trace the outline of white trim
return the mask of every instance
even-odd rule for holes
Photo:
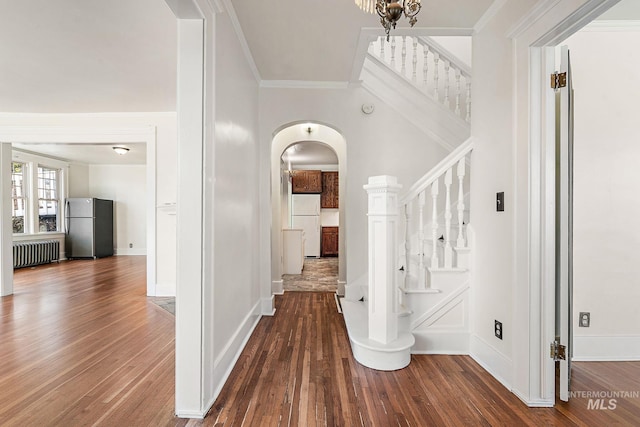
[[[276,310],[275,307],[275,298],[272,294],[272,296],[264,298],[261,299],[261,311],[263,316],[271,316],[275,315]]]
[[[470,335],[469,344],[469,355],[480,365],[503,385],[511,391],[511,386],[512,360],[507,357],[490,344],[485,341],[478,335],[474,333]]]
[[[67,118],[71,117],[88,118],[120,118],[124,117],[131,118],[137,118],[158,117],[164,118],[175,117],[176,113],[175,111],[169,111],[165,112],[116,112],[84,113],[19,113],[0,112],[0,118]],[[25,126],[15,126],[18,127],[27,127]],[[55,128],[55,125],[50,127]]]
[[[490,7],[486,11],[476,23],[473,28],[473,32],[477,33],[483,30],[486,25],[494,18],[501,9],[507,2],[507,0],[494,0]]]
[[[271,287],[273,296],[274,295],[283,295],[284,293],[283,284],[283,280],[272,280],[272,285]]]
[[[640,20],[597,20],[588,24],[583,28],[579,31],[594,32],[615,32],[640,31]]]
[[[246,345],[262,316],[260,313],[260,302],[257,302],[244,319],[238,328],[214,362],[212,384],[218,384],[210,399],[203,408],[202,419],[206,415],[223,388]],[[220,366],[225,372],[220,372]]]
[[[114,253],[114,255],[119,256],[146,256],[147,252],[146,248],[131,248],[125,247],[123,248],[115,248]],[[157,293],[156,295],[153,296],[157,296]],[[156,286],[157,288],[157,283]]]
[[[536,5],[507,31],[506,36],[508,38],[516,38],[520,37],[535,24],[540,19],[559,3],[563,0],[540,0]]]
[[[155,289],[156,295],[154,296],[159,297],[175,297],[176,295],[176,291],[175,284],[173,283],[157,283]]]
[[[147,197],[148,197],[146,210],[147,214],[147,295],[155,295],[156,269],[156,181],[155,177],[156,169],[156,158],[157,130],[155,126],[144,125],[140,126],[115,126],[107,127],[103,126],[91,127],[61,126],[0,126],[0,141],[10,142],[31,143],[46,141],[50,143],[57,143],[80,144],[89,142],[93,143],[144,142],[146,146]],[[0,117],[26,117],[35,118],[76,117],[80,118],[93,117],[110,117],[126,119],[132,117],[141,117],[145,115],[140,113],[134,114],[125,113],[113,114],[86,114],[0,114]],[[175,116],[175,113],[159,113],[159,116]]]
[[[349,88],[349,82],[335,81],[316,81],[294,80],[264,80],[260,81],[260,88],[298,89],[330,89],[328,90],[337,89],[343,90]]]
[[[422,330],[424,331],[411,331],[415,338],[414,346],[412,347],[411,354],[434,354],[457,355],[469,355],[470,339],[470,333],[466,331]]]
[[[226,10],[241,47],[243,53],[250,69],[256,81],[261,84],[262,80],[258,69],[252,55],[247,41],[244,34],[231,0],[221,0]]]
[[[640,335],[611,335],[589,336],[573,336],[573,354],[572,361],[640,361]]]
[[[546,408],[550,408],[554,407],[554,403],[555,403],[553,399],[538,399],[530,400],[525,397],[525,395],[518,390],[512,389],[512,393],[517,397],[524,403],[529,407],[536,408],[534,407]]]

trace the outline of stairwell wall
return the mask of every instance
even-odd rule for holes
[[[369,176],[382,175],[395,175],[406,188],[447,155],[447,151],[399,114],[362,87],[355,86],[343,89],[318,89],[260,88],[260,133],[263,153],[269,153],[274,132],[286,124],[308,120],[329,125],[338,130],[346,140],[347,152],[347,176],[340,179],[346,179],[346,204],[340,208],[346,210],[347,271],[346,278],[347,286],[357,281],[366,284],[367,264],[367,196],[362,186],[366,184]],[[270,172],[269,155],[262,155],[261,182],[270,183]],[[370,116],[361,112],[362,103],[375,103],[375,111]],[[270,251],[269,247],[262,242],[263,251]]]

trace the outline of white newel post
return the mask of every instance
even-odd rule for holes
[[[369,339],[386,344],[398,339],[398,317],[396,299],[396,263],[398,219],[398,193],[402,186],[397,183],[397,178],[392,176],[376,176],[369,178],[368,183],[364,188],[368,194],[369,270],[369,299],[368,303],[369,317]]]

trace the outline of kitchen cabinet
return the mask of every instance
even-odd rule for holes
[[[296,194],[313,193],[319,194],[322,193],[322,171],[318,170],[294,170],[292,173],[292,193]]]
[[[321,256],[325,257],[334,256],[338,256],[339,240],[339,227],[322,227],[322,235]]]
[[[339,208],[339,177],[338,172],[322,172],[322,183],[321,204],[321,208]]]

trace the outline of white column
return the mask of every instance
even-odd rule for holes
[[[11,170],[12,148],[11,143],[0,143],[0,296],[12,295],[13,291],[13,260],[12,237],[13,233],[11,200]]]
[[[395,283],[396,271],[398,215],[398,193],[402,186],[397,183],[397,178],[392,176],[378,176],[369,178],[368,184],[363,187],[368,192],[368,222],[369,244],[368,262],[369,298],[368,304],[369,318],[369,339],[377,341],[385,344],[396,340],[398,336],[398,320]]]
[[[405,289],[410,289],[410,270],[411,258],[410,229],[410,225],[412,204],[413,203],[409,202],[404,205],[405,215],[405,272],[404,285]]]

